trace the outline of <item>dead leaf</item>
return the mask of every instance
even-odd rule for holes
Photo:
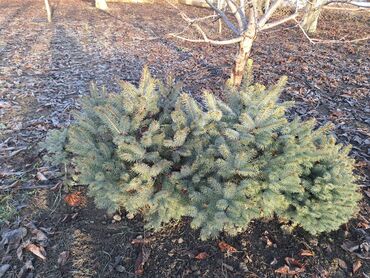
[[[42,172],[37,172],[36,176],[39,181],[47,181],[48,179],[43,175],[45,174],[40,173]]]
[[[25,225],[25,226],[30,229],[30,230],[33,235],[33,239],[44,246],[48,245],[47,244],[48,238],[45,233],[37,228],[34,223],[30,222]]]
[[[138,256],[135,263],[135,273],[136,275],[140,275],[144,274],[144,266],[147,261],[148,260],[150,255],[150,251],[146,248],[143,246],[142,245],[141,251]]]
[[[237,252],[237,249],[234,247],[223,241],[220,241],[218,245],[221,251],[222,252],[233,253]]]
[[[69,194],[64,197],[65,202],[70,206],[74,207],[77,206],[84,205],[88,202],[87,201],[86,197],[81,195],[81,192],[74,192]]]
[[[117,222],[121,221],[122,218],[121,217],[119,214],[115,214],[113,217],[113,220]]]
[[[195,258],[195,259],[199,260],[203,260],[208,258],[209,256],[207,252],[201,252],[193,258]]]
[[[285,260],[289,267],[290,266],[301,268],[304,268],[304,265],[300,262],[294,258],[290,257],[286,257]]]
[[[289,266],[285,265],[279,268],[280,269],[275,270],[275,274],[276,273],[287,275],[296,275],[304,272],[305,270],[305,268],[297,268],[291,269]]]
[[[11,266],[8,264],[3,264],[5,265],[1,265],[0,268],[0,278],[4,276],[7,271],[8,271]]]
[[[353,252],[359,249],[359,244],[351,241],[346,241],[340,246],[345,250],[351,252]]]
[[[275,273],[283,274],[288,275],[296,275],[305,271],[305,266],[297,260],[293,258],[289,257],[286,257],[285,260],[287,264],[288,265],[283,266],[276,270],[275,269]]]
[[[19,260],[21,261],[23,260],[22,255],[23,257],[23,249],[26,245],[30,243],[30,240],[26,240],[28,241],[24,242],[17,248],[16,253]]]
[[[342,269],[346,270],[348,267],[347,268],[347,263],[343,260],[339,258],[334,259],[338,262],[338,264]]]
[[[46,260],[46,253],[45,249],[41,246],[38,246],[32,243],[31,243],[24,247],[27,251],[28,251],[32,253],[38,257],[43,260]]]
[[[290,271],[289,267],[286,265],[285,265],[281,267],[276,270],[275,269],[275,273],[282,274],[288,274]]]
[[[362,266],[362,262],[359,260],[357,260],[353,265],[353,271],[352,271],[354,275]]]
[[[273,246],[273,242],[271,241],[267,235],[264,235],[262,238],[262,239],[266,244],[269,248],[270,247]]]
[[[65,265],[68,260],[69,256],[69,251],[64,251],[60,253],[58,257],[58,261],[57,259],[58,264],[60,267]]]
[[[301,250],[300,256],[314,256],[314,253],[312,251],[308,250]]]
[[[358,225],[359,229],[360,228],[366,229],[365,230],[370,228],[370,224],[366,222],[359,222]]]
[[[6,244],[8,246],[7,249],[6,253],[18,247],[22,239],[26,236],[27,232],[27,229],[23,227],[20,227],[20,228],[8,231],[3,233],[2,235],[2,239],[0,243],[0,247],[4,248]]]

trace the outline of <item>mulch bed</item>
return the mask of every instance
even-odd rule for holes
[[[301,277],[369,277],[370,265],[368,260],[360,258],[370,245],[369,216],[370,128],[370,85],[368,77],[370,56],[367,43],[345,44],[310,44],[299,30],[288,25],[281,29],[261,34],[255,44],[252,54],[254,60],[256,81],[270,85],[282,75],[288,75],[289,81],[282,98],[296,103],[289,113],[291,117],[316,118],[319,124],[331,121],[337,126],[334,131],[340,143],[354,145],[351,154],[356,160],[356,170],[364,195],[360,216],[338,231],[315,238],[298,229],[292,233],[286,232],[277,220],[255,221],[246,232],[232,239],[221,235],[219,239],[202,242],[198,240],[198,232],[190,229],[187,220],[170,225],[160,233],[144,231],[142,219],[127,219],[123,211],[116,223],[103,211],[97,210],[90,199],[75,207],[68,206],[63,199],[65,194],[59,184],[58,172],[43,165],[38,145],[49,129],[63,127],[71,122],[71,111],[79,108],[79,97],[88,93],[91,80],[106,86],[112,91],[118,91],[117,80],[126,80],[137,83],[144,65],[148,65],[154,76],[164,79],[171,75],[184,84],[184,89],[198,98],[204,90],[210,90],[222,98],[222,88],[232,64],[235,46],[216,47],[205,44],[194,44],[164,37],[167,33],[179,31],[185,26],[174,9],[165,3],[149,4],[110,4],[109,14],[96,10],[90,1],[64,0],[51,1],[54,8],[53,23],[46,23],[43,1],[28,0],[0,1],[0,189],[14,198],[14,207],[20,211],[15,221],[1,224],[2,231],[25,226],[29,233],[21,241],[26,241],[32,231],[26,224],[32,220],[48,239],[45,245],[46,261],[24,250],[20,261],[14,250],[8,259],[0,249],[1,266],[6,263],[12,265],[4,277],[17,277],[23,266],[25,278],[31,272],[37,277],[134,277],[137,270],[143,265],[143,277],[277,277],[276,270],[287,265],[292,269],[302,269]],[[320,19],[319,32],[314,36],[325,39],[353,39],[365,36],[370,31],[368,13],[348,13],[328,11]],[[207,9],[181,6],[188,14],[195,17],[207,14]],[[218,246],[221,240],[235,248],[238,252],[222,252]],[[133,244],[131,240],[145,238],[145,244]],[[348,243],[358,245],[357,249],[345,250]],[[35,187],[49,187],[53,189],[31,191]],[[84,197],[86,188],[75,189]],[[211,25],[207,25],[209,32],[214,32]],[[145,263],[137,260],[144,255]]]

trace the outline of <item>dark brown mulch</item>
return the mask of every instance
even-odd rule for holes
[[[163,79],[171,74],[184,84],[185,90],[199,97],[203,89],[209,89],[222,97],[220,88],[227,78],[235,50],[234,46],[220,47],[182,42],[166,38],[142,40],[181,30],[183,25],[173,8],[163,4],[110,4],[110,14],[98,11],[87,1],[51,1],[54,8],[54,23],[46,23],[42,1],[24,0],[2,1],[0,6],[0,187],[13,186],[5,193],[13,195],[16,208],[20,210],[21,219],[1,228],[14,228],[34,219],[38,226],[52,228],[53,234],[46,249],[47,259],[45,263],[34,260],[35,274],[41,277],[129,277],[133,272],[141,247],[130,243],[138,236],[144,236],[153,240],[145,246],[150,252],[148,261],[144,264],[144,277],[275,277],[274,271],[285,264],[285,257],[293,257],[306,265],[302,277],[349,277],[358,258],[354,253],[344,251],[341,246],[346,239],[359,244],[366,242],[369,211],[368,198],[365,194],[361,215],[337,232],[313,238],[299,230],[292,234],[284,233],[277,221],[252,223],[248,231],[233,239],[220,236],[239,251],[229,256],[222,253],[217,246],[218,240],[199,242],[197,231],[191,231],[186,220],[176,226],[168,227],[161,233],[152,234],[144,231],[141,219],[125,220],[112,224],[112,219],[94,207],[90,200],[86,207],[71,209],[64,204],[60,191],[39,191],[26,208],[22,197],[25,189],[41,185],[54,185],[59,180],[54,171],[43,167],[37,145],[49,129],[69,125],[71,110],[78,108],[78,98],[87,93],[91,81],[107,85],[112,91],[117,90],[117,78],[137,82],[143,66],[147,64],[154,75]],[[255,64],[256,80],[269,85],[284,74],[289,75],[289,82],[282,98],[297,101],[290,114],[306,118],[315,117],[320,124],[331,120],[336,126],[335,132],[340,142],[353,145],[352,156],[356,159],[359,182],[369,194],[369,161],[370,157],[369,124],[369,48],[366,42],[354,44],[310,44],[297,28],[290,28],[262,34],[257,41],[252,54]],[[348,14],[327,11],[320,20],[320,30],[316,36],[325,39],[337,39],[346,35],[348,40],[369,34],[368,15],[364,13]],[[12,267],[7,273],[11,278],[23,265],[13,254]],[[370,271],[369,261],[360,260],[361,268],[355,273],[359,278]],[[207,14],[207,10],[189,7],[181,7],[192,16]],[[58,256],[63,250],[70,253],[65,266],[58,268]],[[309,249],[315,254],[311,257],[300,257],[301,249]],[[193,258],[202,251],[210,256],[202,261]],[[50,180],[41,182],[36,173],[42,173]]]

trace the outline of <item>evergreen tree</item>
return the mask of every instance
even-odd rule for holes
[[[165,84],[153,79],[146,68],[138,87],[122,81],[122,91],[117,94],[109,94],[103,89],[100,93],[94,85],[91,96],[84,98],[81,111],[75,114],[76,121],[67,130],[51,132],[44,145],[51,155],[47,158],[57,164],[70,160],[78,173],[80,183],[89,185],[89,193],[95,200],[97,206],[112,212],[122,208],[133,214],[143,213],[148,227],[158,230],[167,222],[186,216],[192,216],[192,227],[201,229],[201,239],[215,237],[222,231],[234,235],[246,229],[252,219],[271,217],[275,215],[305,229],[313,234],[334,230],[347,221],[356,213],[360,194],[356,192],[355,178],[352,173],[354,163],[348,156],[349,148],[336,144],[329,132],[330,126],[315,129],[315,121],[302,122],[298,119],[288,123],[284,111],[293,104],[289,102],[277,102],[286,81],[285,76],[274,86],[267,88],[260,84],[253,84],[251,61],[249,62],[244,82],[239,89],[226,86],[227,100],[221,101],[208,92],[204,92],[205,109],[192,97],[184,93],[171,81]]]

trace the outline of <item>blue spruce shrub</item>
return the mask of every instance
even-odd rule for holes
[[[148,227],[158,230],[171,220],[178,220],[185,216],[192,217],[191,226],[200,230],[202,239],[216,237],[221,231],[233,235],[246,230],[251,219],[268,218],[274,215],[292,222],[294,226],[300,226],[312,234],[335,230],[357,213],[360,195],[357,191],[353,172],[353,160],[348,156],[349,148],[336,143],[331,135],[329,125],[316,129],[314,121],[303,122],[298,119],[289,122],[284,113],[293,103],[277,101],[286,82],[286,77],[281,78],[276,85],[268,88],[260,84],[253,84],[252,65],[250,60],[244,81],[240,88],[225,87],[227,98],[224,102],[208,92],[204,93],[203,102],[206,108],[171,82],[165,84],[152,78],[145,68],[138,88],[126,82],[121,83],[122,91],[117,94],[109,94],[92,86],[91,96],[84,98],[81,111],[75,114],[76,121],[66,131],[51,131],[44,145],[49,153],[48,160],[58,164],[69,160],[78,175],[79,183],[89,185],[89,195],[93,197],[98,206],[112,212],[122,208],[133,214],[141,213],[144,217]]]

